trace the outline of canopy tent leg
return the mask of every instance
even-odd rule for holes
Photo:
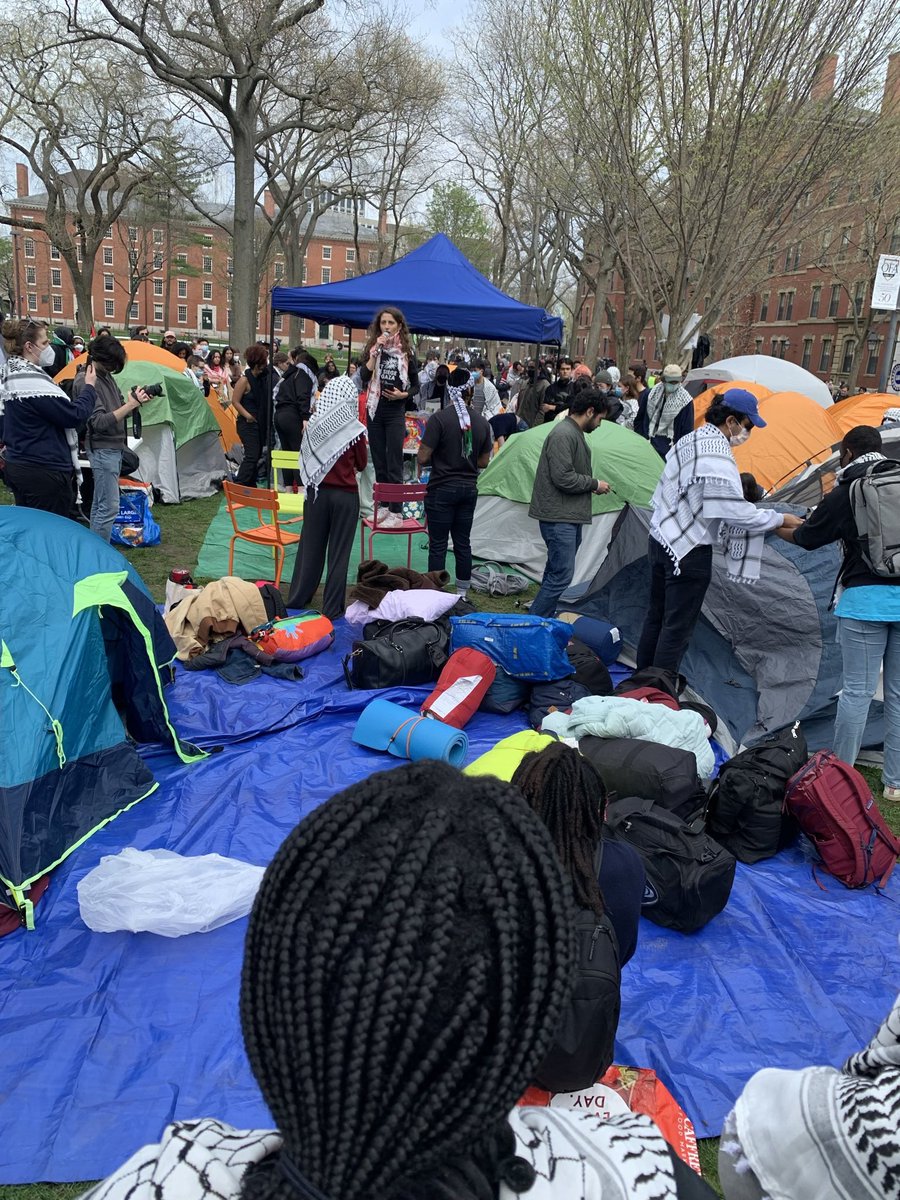
[[[266,471],[267,485],[270,490],[275,487],[274,469],[272,463],[272,452],[275,442],[274,403],[274,358],[275,354],[274,333],[274,319],[275,313],[274,296],[270,301],[268,338],[269,362],[266,421],[267,435],[267,462]]]

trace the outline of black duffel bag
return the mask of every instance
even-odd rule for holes
[[[697,774],[696,756],[692,752],[640,739],[586,737],[579,740],[579,750],[599,774],[608,792],[621,796],[639,796],[653,801],[685,819],[690,819],[706,809],[706,792]]]
[[[367,623],[363,630],[363,641],[354,641],[352,652],[342,661],[348,687],[363,690],[381,689],[398,686],[418,686],[436,681],[448,658],[450,635],[449,621],[427,622],[416,616],[393,622],[378,620]]]
[[[645,869],[645,887],[641,914],[657,924],[687,933],[700,929],[725,908],[732,887],[736,865],[735,858],[706,833],[702,816],[689,823],[647,799],[625,798],[611,801],[607,808],[606,831],[616,840],[627,842],[639,853]]]

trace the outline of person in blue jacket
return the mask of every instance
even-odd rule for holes
[[[96,403],[96,373],[92,365],[85,373],[85,387],[77,399],[67,395],[46,373],[55,362],[55,351],[49,337],[46,322],[28,318],[9,318],[3,322],[2,330],[7,358],[0,368],[0,442],[4,447],[4,477],[17,505],[39,509],[75,519],[76,483],[78,475],[78,427],[87,421]]]

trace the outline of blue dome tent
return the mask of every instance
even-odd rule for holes
[[[170,722],[163,693],[164,675],[175,654],[174,645],[141,579],[125,558],[84,527],[50,513],[12,506],[0,510],[0,872],[0,903],[18,911],[23,924],[34,927],[30,887],[107,822],[154,791],[157,785],[134,743],[162,742],[188,763],[206,755],[180,740]]]

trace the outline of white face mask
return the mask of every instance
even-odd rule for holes
[[[750,430],[740,426],[740,432],[737,434],[729,436],[729,442],[732,448],[738,447],[746,442],[750,435]]]
[[[49,343],[42,348],[39,354],[38,361],[39,365],[46,368],[51,367],[55,364],[56,357],[54,347]]]

